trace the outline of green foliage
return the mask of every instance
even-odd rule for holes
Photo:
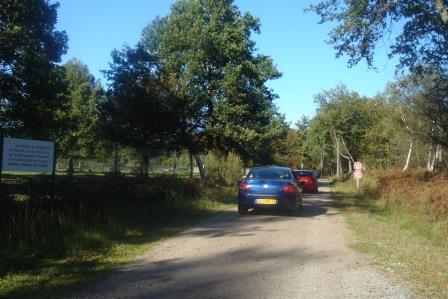
[[[89,72],[87,66],[77,59],[71,59],[63,66],[66,85],[66,96],[68,109],[64,114],[64,124],[61,136],[58,140],[58,148],[61,156],[73,158],[90,158],[101,155],[103,141],[100,134],[101,118],[101,113],[100,108],[107,100],[103,90],[99,82],[95,82],[94,78]]]
[[[140,46],[133,49],[125,45],[121,51],[113,50],[112,57],[113,61],[110,65],[110,70],[104,72],[112,83],[108,92],[109,100],[104,107],[104,119],[107,133],[111,140],[129,146],[148,149],[158,149],[167,147],[174,138],[183,125],[182,120],[184,105],[178,102],[176,97],[163,85],[156,68],[157,61]]]
[[[394,99],[405,108],[414,120],[413,126],[415,133],[425,138],[435,144],[439,144],[448,148],[448,102],[445,100],[448,93],[448,74],[439,72],[435,69],[421,67],[420,72],[407,75],[398,80],[392,88],[395,88]]]
[[[0,126],[9,134],[16,136],[30,137],[47,139],[53,138],[59,134],[57,129],[63,121],[64,99],[62,95],[63,89],[62,70],[55,64],[60,61],[61,55],[65,54],[67,47],[67,37],[64,31],[55,31],[58,4],[52,4],[44,0],[27,0],[23,1],[5,0],[0,2]]]
[[[282,141],[278,147],[275,158],[276,164],[281,165],[289,166],[293,168],[298,168],[300,163],[303,162],[302,151],[303,148],[302,143],[304,142],[304,138],[301,138],[300,134],[304,132],[292,129],[288,129],[287,135]]]
[[[255,42],[251,38],[251,32],[259,33],[259,21],[248,14],[242,15],[232,1],[224,0],[217,1],[205,0],[195,1],[185,0],[176,2],[172,7],[171,12],[167,17],[157,19],[144,29],[141,44],[158,62],[162,82],[175,94],[179,106],[183,107],[179,142],[193,153],[202,152],[209,148],[218,148],[226,152],[233,150],[238,153],[247,161],[254,159],[263,161],[272,159],[272,155],[269,151],[272,140],[285,132],[273,102],[276,96],[265,84],[268,80],[275,79],[281,76],[268,56],[256,54]]]
[[[241,160],[237,154],[231,152],[225,155],[216,151],[213,151],[208,154],[206,163],[207,175],[207,180],[211,185],[222,184],[229,186],[235,185],[242,177],[244,173],[243,168],[243,164]]]
[[[413,68],[422,64],[432,66],[439,70],[448,71],[448,18],[446,1],[422,0],[377,1],[373,0],[357,1],[343,1],[325,0],[315,5],[311,5],[309,10],[313,11],[321,17],[320,23],[335,23],[336,25],[330,33],[329,43],[334,45],[337,57],[344,55],[349,55],[349,67],[357,64],[360,60],[365,59],[368,65],[372,66],[376,45],[386,39],[390,40],[395,39],[390,45],[389,56],[400,56],[399,66],[403,68]]]
[[[376,47],[383,39],[394,40],[389,47],[389,57],[398,56],[400,61],[396,69],[409,70],[410,74],[396,82],[395,91],[388,89],[395,101],[385,118],[398,118],[392,122],[384,121],[377,129],[372,139],[378,139],[382,145],[387,139],[391,140],[390,145],[380,146],[377,152],[369,155],[369,159],[383,168],[392,164],[385,160],[395,159],[393,151],[401,151],[404,144],[414,150],[408,152],[418,160],[422,157],[421,150],[422,146],[428,155],[428,168],[431,156],[436,155],[441,158],[440,152],[432,147],[448,147],[448,107],[446,101],[448,90],[447,76],[448,70],[448,9],[447,2],[443,0],[381,1],[340,1],[326,0],[308,8],[321,17],[320,23],[332,23],[336,25],[330,33],[329,43],[335,46],[337,57],[348,54],[350,67],[365,59],[368,65],[372,67]],[[399,133],[392,132],[388,137],[381,133],[381,129],[391,124],[399,128]],[[388,157],[381,162],[376,161],[381,156]],[[422,145],[415,150],[417,142]]]

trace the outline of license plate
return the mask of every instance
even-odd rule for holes
[[[277,200],[275,199],[257,199],[257,203],[260,204],[273,205],[277,204]]]

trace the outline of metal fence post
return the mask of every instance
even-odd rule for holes
[[[57,153],[57,147],[56,143],[54,143],[53,156],[53,167],[52,171],[51,186],[51,199],[53,202],[54,198],[55,180],[56,171]]]
[[[174,150],[174,158],[173,171],[174,175],[176,173],[177,163],[177,150]]]
[[[118,173],[118,143],[115,143],[115,151],[114,166],[114,173]]]

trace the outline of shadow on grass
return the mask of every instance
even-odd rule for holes
[[[362,194],[351,193],[341,192],[331,192],[332,206],[343,212],[347,212],[354,211],[362,213],[366,213],[379,215],[383,215],[387,213],[386,210],[378,206],[377,200],[368,197]]]
[[[74,291],[83,285],[91,283],[96,281],[109,271],[130,262],[137,256],[155,244],[201,221],[207,217],[216,213],[211,210],[205,210],[185,207],[181,208],[175,208],[168,206],[136,206],[123,213],[122,217],[127,219],[125,227],[113,234],[97,231],[104,239],[98,241],[79,238],[75,241],[81,246],[75,252],[66,254],[70,257],[64,258],[31,259],[14,271],[9,271],[0,278],[13,282],[8,285],[0,285],[0,298],[52,298],[64,296]],[[93,243],[93,247],[88,246]]]

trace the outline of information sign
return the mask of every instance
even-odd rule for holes
[[[4,138],[3,143],[2,170],[8,171],[29,172],[53,172],[54,162],[54,142],[14,138]]]

